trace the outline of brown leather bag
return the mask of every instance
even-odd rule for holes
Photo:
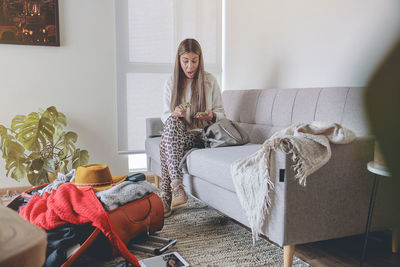
[[[113,228],[125,245],[126,245],[135,237],[142,233],[149,232],[151,234],[162,229],[164,224],[164,211],[161,199],[154,192],[145,197],[122,206],[110,212],[110,216]],[[81,246],[61,267],[67,267],[72,266],[75,261],[91,246],[101,247],[102,250],[106,250],[113,249],[112,255],[116,255],[116,251],[111,246],[100,230],[96,228],[92,234],[88,238]]]

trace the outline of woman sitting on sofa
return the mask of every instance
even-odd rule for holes
[[[163,113],[161,117],[164,124],[164,129],[161,137],[160,148],[160,153],[162,172],[162,191],[161,196],[164,207],[164,217],[170,216],[172,210],[181,207],[186,206],[187,196],[184,190],[182,182],[183,176],[182,171],[179,167],[179,163],[183,157],[185,152],[195,147],[200,148],[204,147],[204,144],[200,137],[202,128],[225,117],[220,90],[217,81],[211,74],[204,71],[204,65],[201,47],[199,43],[193,39],[185,39],[180,44],[178,48],[175,62],[174,73],[165,83],[163,95]]]

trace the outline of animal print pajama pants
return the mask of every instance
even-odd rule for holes
[[[161,137],[160,148],[160,152],[162,180],[161,190],[171,196],[171,181],[175,179],[182,179],[183,177],[182,170],[178,167],[186,151],[196,147],[200,148],[204,147],[204,143],[199,137],[198,133],[187,130],[182,118],[178,118],[171,115],[167,120],[164,126],[164,129]]]

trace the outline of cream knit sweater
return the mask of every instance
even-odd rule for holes
[[[206,72],[205,75],[206,102],[206,109],[212,110],[216,115],[216,121],[226,117],[225,115],[222,103],[222,99],[220,89],[217,81],[213,75]],[[173,85],[173,76],[171,75],[167,80],[164,86],[163,99],[163,112],[161,116],[161,119],[164,124],[169,116],[172,114],[170,107]],[[185,98],[182,103],[190,102],[191,96],[191,83],[193,79],[188,79],[188,82],[186,90],[186,94]],[[185,118],[187,122],[191,123],[190,112],[190,107],[186,110],[186,114]]]

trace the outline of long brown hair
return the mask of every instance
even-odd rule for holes
[[[204,65],[201,47],[199,43],[194,39],[184,39],[180,44],[177,51],[174,70],[173,83],[173,88],[171,100],[171,111],[175,110],[175,107],[181,104],[184,98],[185,91],[186,85],[186,76],[180,64],[180,56],[185,53],[192,52],[199,56],[199,64],[195,75],[192,82],[191,87],[190,114],[191,120],[190,124],[184,120],[187,125],[191,128],[201,128],[207,125],[206,121],[194,118],[195,114],[206,110],[206,106],[205,81],[205,76]]]

